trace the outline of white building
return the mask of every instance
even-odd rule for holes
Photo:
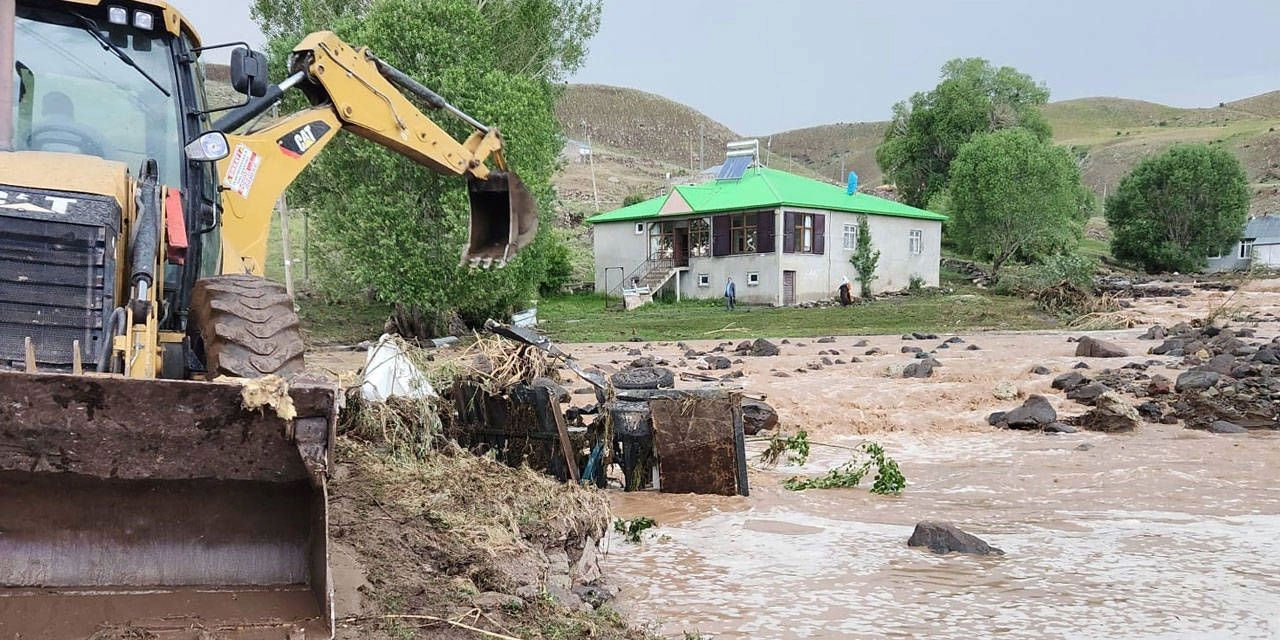
[[[1248,269],[1252,266],[1267,268],[1280,268],[1280,215],[1269,214],[1249,220],[1244,229],[1240,240],[1224,255],[1209,257],[1207,272],[1219,272]]]
[[[752,166],[738,178],[674,188],[669,194],[589,218],[593,231],[597,291],[618,294],[624,286],[637,282],[654,290],[670,287],[679,297],[722,298],[727,278],[734,278],[739,302],[781,306],[833,298],[844,276],[854,283],[854,295],[858,293],[856,274],[849,260],[855,248],[858,217],[867,215],[874,249],[881,252],[873,288],[875,292],[903,290],[915,276],[931,287],[939,284],[941,225],[945,216],[862,193],[849,194],[844,188],[773,169]]]

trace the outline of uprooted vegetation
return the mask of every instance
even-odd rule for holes
[[[354,398],[344,417],[331,486],[331,528],[336,553],[353,557],[364,575],[357,602],[340,603],[338,630],[339,638],[580,638],[637,639],[649,637],[629,626],[603,602],[613,594],[601,579],[596,547],[610,525],[609,507],[603,492],[557,482],[527,467],[513,468],[491,458],[465,452],[441,435],[437,400],[394,400],[388,404],[364,403]]]

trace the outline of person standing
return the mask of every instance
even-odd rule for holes
[[[726,302],[726,308],[729,312],[735,309],[736,295],[736,287],[733,278],[728,277],[724,294]]]
[[[842,281],[839,287],[839,298],[842,306],[848,306],[852,303],[851,284],[847,276],[842,276]]]

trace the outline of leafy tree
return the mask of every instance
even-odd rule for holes
[[[1247,217],[1249,198],[1246,176],[1238,160],[1227,151],[1203,145],[1178,145],[1157,156],[1144,159],[1126,176],[1106,202],[1105,215],[1113,231],[1112,252],[1118,259],[1136,261],[1149,271],[1193,271],[1204,267],[1206,258],[1228,250],[1239,238]]]
[[[563,141],[554,113],[556,83],[581,62],[586,43],[598,27],[599,2],[587,0],[256,0],[252,10],[270,39],[274,70],[282,72],[287,54],[300,36],[314,29],[332,29],[350,43],[368,47],[380,57],[431,88],[479,120],[497,127],[504,134],[507,161],[519,173],[539,205],[544,230],[551,226],[554,197],[551,182]],[[312,209],[326,281],[366,290],[416,317],[445,317],[455,312],[473,325],[490,316],[503,316],[525,303],[544,282],[555,239],[545,232],[503,270],[475,271],[459,266],[459,252],[465,240],[468,205],[464,180],[437,175],[392,152],[352,136],[338,136],[295,185],[294,196]],[[440,111],[428,114],[455,138],[466,139],[470,127]],[[444,323],[412,323],[426,327]]]
[[[636,192],[638,193],[631,193],[625,197],[622,203],[623,207],[634,205],[649,199],[645,194]]]
[[[854,267],[860,287],[861,297],[869,299],[872,294],[871,286],[876,278],[875,273],[881,253],[873,248],[868,219],[867,215],[863,214],[858,217],[855,251],[850,258],[850,262]]]
[[[1032,132],[1019,128],[979,135],[961,149],[951,168],[949,188],[952,208],[952,234],[961,250],[978,258],[991,260],[993,277],[998,276],[999,268],[1012,259],[1038,259],[1074,248],[1078,244],[1093,201],[1090,193],[1080,183],[1079,169],[1068,151],[1045,142]]]
[[[1037,108],[1048,101],[1049,91],[1044,85],[1011,67],[994,67],[986,60],[980,58],[952,59],[942,67],[940,83],[932,90],[915,94],[907,101],[897,103],[883,142],[876,152],[877,162],[888,177],[896,183],[908,204],[922,208],[945,186],[951,163],[964,145],[976,134],[1014,127],[1026,128],[1041,140],[1049,140],[1051,133],[1049,125]]]

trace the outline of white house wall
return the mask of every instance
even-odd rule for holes
[[[912,276],[921,276],[926,286],[939,286],[941,225],[938,221],[874,215],[867,215],[873,249],[881,252],[872,289],[876,293],[906,289]],[[800,254],[782,254],[783,270],[797,270],[797,301],[822,299],[834,296],[844,275],[855,285],[854,293],[858,295],[857,274],[849,260],[854,252],[843,248],[843,224],[857,225],[858,214],[787,207],[785,211],[826,214],[825,252],[823,256]],[[916,229],[923,231],[921,254],[916,255],[910,253],[909,231]]]
[[[645,224],[645,232],[639,235],[634,232],[637,223],[632,221],[596,224],[592,229],[595,264],[595,291],[604,293],[611,290],[619,285],[625,276],[629,276],[647,259],[649,238],[647,222]],[[622,267],[621,271],[613,267]],[[606,274],[608,279],[606,288]]]
[[[690,257],[688,271],[681,275],[681,295],[686,298],[703,299],[722,298],[728,277],[733,277],[738,302],[746,304],[776,305],[776,292],[780,290],[777,254],[749,254],[717,257]],[[698,287],[699,274],[708,274],[710,283],[708,287]],[[749,273],[759,273],[759,284],[754,286],[748,284]]]

